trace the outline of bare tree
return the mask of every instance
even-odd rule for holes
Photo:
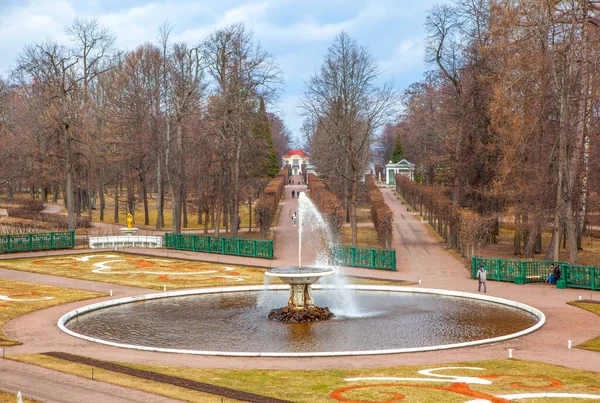
[[[215,222],[215,234],[218,235],[221,215],[223,206],[228,206],[229,221],[233,235],[237,237],[237,223],[239,203],[240,175],[243,147],[252,137],[252,119],[260,98],[266,102],[271,101],[276,94],[280,80],[280,73],[271,55],[264,51],[260,46],[254,44],[251,33],[246,30],[243,24],[239,23],[215,31],[203,44],[203,59],[213,82],[211,87],[213,92],[211,109],[214,120],[214,132],[220,144],[221,183],[217,215]]]
[[[329,149],[332,157],[336,155],[343,156],[344,163],[336,164],[336,173],[349,182],[350,196],[349,207],[353,246],[357,244],[357,226],[356,213],[359,182],[368,165],[370,150],[375,131],[396,115],[396,95],[390,82],[381,87],[375,85],[380,72],[376,62],[368,51],[359,45],[343,31],[335,39],[326,56],[321,68],[305,85],[304,96],[300,105],[305,115],[318,124],[318,129],[334,147]]]

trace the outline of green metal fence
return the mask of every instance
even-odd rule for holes
[[[34,233],[12,234],[0,234],[0,253],[8,253],[26,251],[51,250],[57,249],[74,248],[75,242],[74,231],[65,231],[63,232],[46,232]]]
[[[360,248],[349,246],[334,246],[332,249],[332,260],[334,264],[357,267],[364,267],[374,269],[381,269],[395,271],[396,269],[396,257],[395,250],[384,250],[372,248]]]
[[[221,254],[269,259],[273,259],[273,240],[258,240],[238,238],[233,238],[206,236],[190,234],[179,234],[165,233],[165,248],[172,249]]]
[[[545,281],[552,270],[552,265],[559,264],[561,271],[561,279],[557,283],[557,288],[579,288],[595,290],[600,290],[600,268],[592,266],[585,266],[573,265],[563,262],[544,261],[536,260],[532,261],[518,260],[508,260],[497,258],[483,258],[474,256],[472,259],[472,278],[476,278],[476,274],[480,265],[485,266],[487,273],[487,278],[491,280],[514,282],[516,284],[522,284],[539,281]]]

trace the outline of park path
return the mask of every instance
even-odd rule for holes
[[[45,403],[108,403],[163,403],[180,402],[180,401],[103,382],[93,380],[69,374],[49,370],[44,368],[13,361],[0,359],[0,389],[15,393],[21,391],[24,396],[38,400]]]
[[[299,237],[298,226],[293,226],[292,217],[294,213],[298,214],[298,200],[297,196],[292,197],[292,191],[296,192],[306,192],[307,185],[298,185],[298,181],[303,177],[299,176],[291,176],[289,180],[294,180],[294,185],[286,185],[285,194],[279,218],[275,228],[274,239],[274,266],[297,266],[299,257],[298,248],[298,243]],[[302,262],[310,262],[314,261],[314,250],[306,249],[302,251]]]
[[[10,321],[3,329],[7,336],[22,341],[24,345],[7,348],[7,355],[52,351],[61,351],[107,360],[160,365],[234,369],[318,369],[384,367],[403,365],[432,365],[459,362],[507,358],[507,349],[514,349],[515,358],[549,363],[577,369],[584,369],[600,372],[600,353],[567,348],[567,339],[575,345],[599,335],[600,319],[592,313],[567,305],[567,301],[577,300],[579,296],[596,299],[600,298],[600,293],[573,289],[557,289],[546,284],[517,285],[500,282],[488,282],[488,294],[534,305],[546,314],[547,321],[543,328],[527,336],[489,345],[429,352],[389,355],[346,357],[277,358],[261,357],[199,357],[181,354],[167,354],[123,349],[91,343],[68,336],[56,328],[56,320],[66,312],[97,301],[82,301],[33,312]],[[420,281],[415,287],[435,288],[476,293],[477,283],[471,279],[468,267],[447,250],[444,243],[437,240],[414,212],[409,212],[391,189],[383,189],[385,200],[392,210],[395,219],[393,247],[397,252],[397,272],[343,267],[348,275],[373,278]],[[275,233],[275,260],[256,259],[169,250],[133,249],[127,251],[195,260],[262,266],[294,265],[297,258],[297,233],[291,225],[291,215],[297,206],[297,199],[290,198],[292,187],[288,186]],[[117,286],[107,284],[87,285],[72,279],[59,279],[65,287],[91,289],[95,287],[112,288]],[[28,277],[30,273],[14,272],[12,278],[44,283],[58,281],[42,277]],[[122,290],[124,295],[149,293],[149,289]],[[0,271],[0,277],[7,276],[6,271]],[[0,388],[6,387],[0,376]],[[52,371],[45,370],[47,374],[56,374]],[[63,254],[74,251],[57,251]],[[50,253],[40,252],[39,257]],[[19,253],[19,257],[30,255]]]

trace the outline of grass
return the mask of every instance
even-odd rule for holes
[[[17,401],[17,395],[11,393],[0,391],[0,402],[7,403],[16,403]],[[42,403],[37,400],[31,399],[24,396],[22,401],[25,403]]]
[[[357,247],[370,248],[382,248],[378,240],[377,232],[373,226],[357,226],[358,238]],[[352,245],[352,227],[342,227],[340,231],[340,245]]]
[[[521,393],[583,393],[600,395],[600,374],[589,371],[578,370],[542,363],[509,359],[503,360],[471,362],[437,365],[378,368],[319,370],[239,370],[203,369],[120,363],[122,365],[258,394],[301,403],[332,402],[336,401],[357,402],[381,402],[384,394],[386,398],[396,397],[388,402],[401,400],[399,394],[406,395],[406,402],[463,402],[474,397],[466,393],[475,392],[488,398],[495,395]],[[94,377],[101,381],[117,384],[190,402],[220,402],[219,397],[183,390],[166,385],[129,377],[103,370],[97,369]],[[490,381],[487,385],[469,384],[467,389],[459,386],[452,392],[448,390],[450,382],[389,381],[365,380],[354,382],[344,380],[351,377],[394,377],[427,378],[418,371],[437,367],[479,367],[481,371],[465,369],[448,369],[438,372],[445,375],[481,377]],[[41,366],[87,378],[91,377],[91,367],[41,355],[31,354],[9,357],[15,360]],[[557,398],[536,398],[535,403],[556,402]],[[563,397],[560,402],[578,401]],[[228,398],[225,402],[234,402]]]
[[[357,209],[356,216],[357,214],[357,223],[361,224],[362,223],[372,223],[370,209]]]
[[[0,328],[9,321],[24,314],[37,310],[70,302],[100,297],[103,294],[36,284],[25,282],[3,279],[0,288],[0,295],[6,296],[15,300],[0,300]],[[2,334],[0,334],[0,346],[8,346],[20,344],[20,342],[8,339]],[[36,301],[26,301],[29,299],[41,299],[43,298],[53,298]]]
[[[594,313],[600,317],[600,303],[594,303],[582,301],[571,301],[573,302],[568,302],[568,304]],[[600,352],[600,336],[595,338],[587,341],[576,346],[575,347],[587,350],[595,351]]]
[[[195,261],[188,261],[158,257],[143,256],[118,253],[100,253],[87,255],[73,255],[7,260],[1,261],[1,266],[9,269],[122,285],[154,289],[162,289],[165,283],[168,289],[233,285],[262,284],[265,269],[242,266]],[[92,257],[85,261],[80,260],[86,256]]]

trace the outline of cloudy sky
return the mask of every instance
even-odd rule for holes
[[[335,35],[344,30],[361,45],[369,49],[382,68],[382,82],[391,78],[399,90],[420,79],[427,68],[423,55],[424,22],[426,13],[435,4],[444,0],[296,0],[30,0],[0,0],[0,74],[5,75],[14,64],[17,56],[25,45],[52,39],[67,44],[64,29],[77,16],[97,19],[103,25],[111,29],[119,49],[130,50],[145,42],[156,42],[158,27],[167,20],[173,27],[173,40],[196,44],[216,28],[243,21],[266,50],[275,56],[282,71],[285,82],[278,104],[271,107],[281,114],[289,128],[298,136],[302,120],[296,113],[298,100],[302,93],[303,84],[319,67]]]

